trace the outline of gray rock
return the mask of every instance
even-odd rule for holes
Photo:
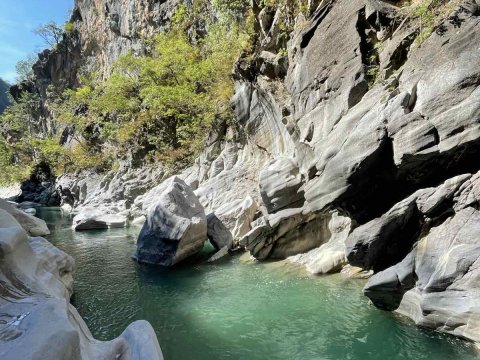
[[[365,293],[376,306],[389,310],[394,310],[413,319],[420,326],[432,328],[478,342],[480,338],[480,287],[480,248],[478,240],[480,229],[480,214],[475,208],[467,207],[448,219],[441,225],[432,229],[429,234],[420,240],[412,252],[399,264],[373,276],[365,287]]]
[[[302,207],[304,202],[304,194],[300,189],[303,184],[301,175],[297,166],[292,159],[286,158],[277,158],[269,163],[260,173],[259,178],[260,193],[264,203],[269,213],[273,213],[286,208]]]
[[[233,240],[237,241],[251,230],[251,224],[258,209],[257,203],[249,195],[244,199],[240,199],[234,200],[223,205],[216,209],[214,214],[230,232]]]
[[[4,210],[13,216],[19,223],[30,235],[35,236],[44,236],[50,234],[47,224],[42,220],[31,215],[21,210],[16,208],[6,201],[0,198],[0,209]]]
[[[163,191],[159,194],[155,203],[151,205],[147,219],[138,238],[135,258],[140,262],[154,265],[171,266],[199,252],[207,238],[207,221],[204,209],[191,189],[184,181],[177,177],[172,177],[162,184]]]
[[[389,265],[382,271],[377,273],[370,279],[365,288],[365,293],[377,307],[387,310],[394,310],[413,319],[420,326],[432,328],[476,341],[480,341],[480,295],[479,281],[480,277],[480,248],[478,238],[480,227],[479,199],[477,195],[480,182],[480,173],[473,175],[468,174],[458,176],[448,180],[438,187],[418,191],[407,199],[394,206],[386,215],[356,229],[348,240],[356,243],[352,249],[366,249],[366,251],[352,251],[351,256],[355,263],[366,265],[373,263],[387,264],[384,259],[389,258]],[[403,254],[401,259],[396,261],[386,249],[396,248],[399,241],[411,241],[415,242],[408,252]],[[401,225],[411,221],[411,211],[417,212],[416,221],[412,223],[417,230],[408,235]],[[385,246],[384,250],[378,251],[380,241]]]
[[[350,264],[366,269],[372,269],[378,272],[398,263],[409,253],[421,232],[428,228],[439,218],[452,211],[452,203],[458,191],[472,182],[469,180],[477,181],[477,175],[473,177],[469,173],[449,179],[436,188],[429,188],[418,191],[395,205],[386,213],[379,218],[373,220],[355,229],[348,237],[346,243],[346,255]]]
[[[328,225],[328,228],[330,232],[330,238],[323,244],[321,246],[306,253],[297,255],[287,258],[288,261],[304,265],[309,272],[313,274],[326,274],[340,271],[346,263],[345,248],[345,242],[352,228],[352,223],[350,218],[333,213]]]
[[[72,228],[77,231],[82,231],[86,230],[99,229],[122,228],[128,226],[128,221],[126,217],[119,214],[107,214],[102,211],[94,209],[84,209],[73,218],[72,224]]]
[[[261,219],[254,228],[243,237],[239,243],[247,249],[257,260],[264,260],[268,258],[275,259],[282,259],[312,250],[327,241],[330,235],[328,228],[328,224],[330,216],[323,217],[312,214],[304,214],[304,208],[290,209],[277,212]]]
[[[346,255],[350,264],[366,269],[382,270],[389,266],[393,265],[402,259],[411,249],[421,225],[416,203],[416,196],[412,196],[397,204],[389,211],[381,217],[373,220],[368,223],[356,228],[346,240]]]
[[[212,213],[207,216],[207,223],[208,227],[207,231],[207,235],[210,242],[214,247],[217,251],[225,247],[228,249],[231,249],[233,244],[233,238],[231,233],[219,218],[213,213]]]
[[[216,262],[223,259],[229,255],[229,248],[226,246],[225,246],[220,249],[206,261],[209,263],[211,263]]]

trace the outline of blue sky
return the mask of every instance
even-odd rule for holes
[[[73,9],[73,0],[0,0],[0,77],[13,84],[16,76],[15,71],[15,66],[18,61],[26,58],[30,54],[34,54],[46,47],[38,36],[33,33],[33,30],[39,26],[52,20],[62,25],[69,18],[68,11]]]

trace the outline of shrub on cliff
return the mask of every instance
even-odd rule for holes
[[[74,127],[89,148],[96,145],[109,146],[117,149],[116,156],[122,156],[128,152],[141,153],[141,157],[157,160],[176,161],[180,158],[191,157],[200,149],[204,138],[214,119],[221,118],[227,121],[231,117],[229,100],[233,93],[233,82],[231,76],[233,65],[241,50],[246,44],[246,35],[236,26],[227,27],[216,25],[210,25],[208,36],[194,44],[189,40],[181,21],[169,32],[160,34],[149,40],[150,52],[148,56],[138,57],[128,54],[118,59],[109,78],[104,82],[82,86],[75,90],[67,90],[56,104],[55,112],[60,122]],[[89,143],[88,131],[94,128],[97,132],[96,144]]]
[[[229,122],[232,117],[229,101],[233,93],[232,69],[242,49],[249,45],[247,31],[235,22],[225,23],[210,19],[196,7],[188,8],[181,5],[172,20],[173,24],[171,30],[145,40],[147,47],[147,55],[139,57],[131,53],[118,58],[108,79],[99,80],[94,73],[80,76],[80,87],[60,92],[52,87],[47,90],[48,101],[42,106],[47,106],[55,121],[54,129],[40,130],[35,128],[35,106],[30,106],[36,96],[27,93],[10,107],[2,117],[0,123],[4,151],[0,155],[0,162],[6,165],[33,164],[43,161],[49,162],[58,173],[88,168],[107,170],[115,165],[116,161],[127,157],[139,162],[160,161],[173,166],[183,166],[189,163],[202,147],[204,138],[214,121]],[[208,24],[208,34],[198,32],[198,23]],[[25,174],[19,173],[14,178],[22,178]]]

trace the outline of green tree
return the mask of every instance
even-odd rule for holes
[[[55,22],[51,21],[46,24],[40,26],[33,30],[34,34],[35,34],[42,38],[46,45],[52,48],[56,47],[60,42],[62,38],[64,31],[61,26],[57,25]]]
[[[26,59],[22,60],[19,61],[16,65],[16,71],[17,75],[16,80],[17,83],[22,83],[20,82],[31,80],[33,76],[33,66],[37,60],[35,56],[31,55],[29,55]]]

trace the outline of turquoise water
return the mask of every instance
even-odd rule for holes
[[[338,275],[326,277],[312,277],[284,263],[253,263],[246,255],[231,257],[218,264],[191,264],[171,270],[165,270],[139,265],[131,259],[139,228],[74,233],[70,228],[70,220],[57,209],[44,209],[37,214],[44,218],[52,229],[51,242],[74,257],[77,264],[73,302],[97,339],[106,340],[118,336],[133,320],[144,319],[151,323],[156,332],[166,360],[265,359],[316,359],[321,360],[332,359],[478,359],[472,345],[452,337],[417,328],[404,318],[375,309],[362,294],[363,281],[346,279]]]

